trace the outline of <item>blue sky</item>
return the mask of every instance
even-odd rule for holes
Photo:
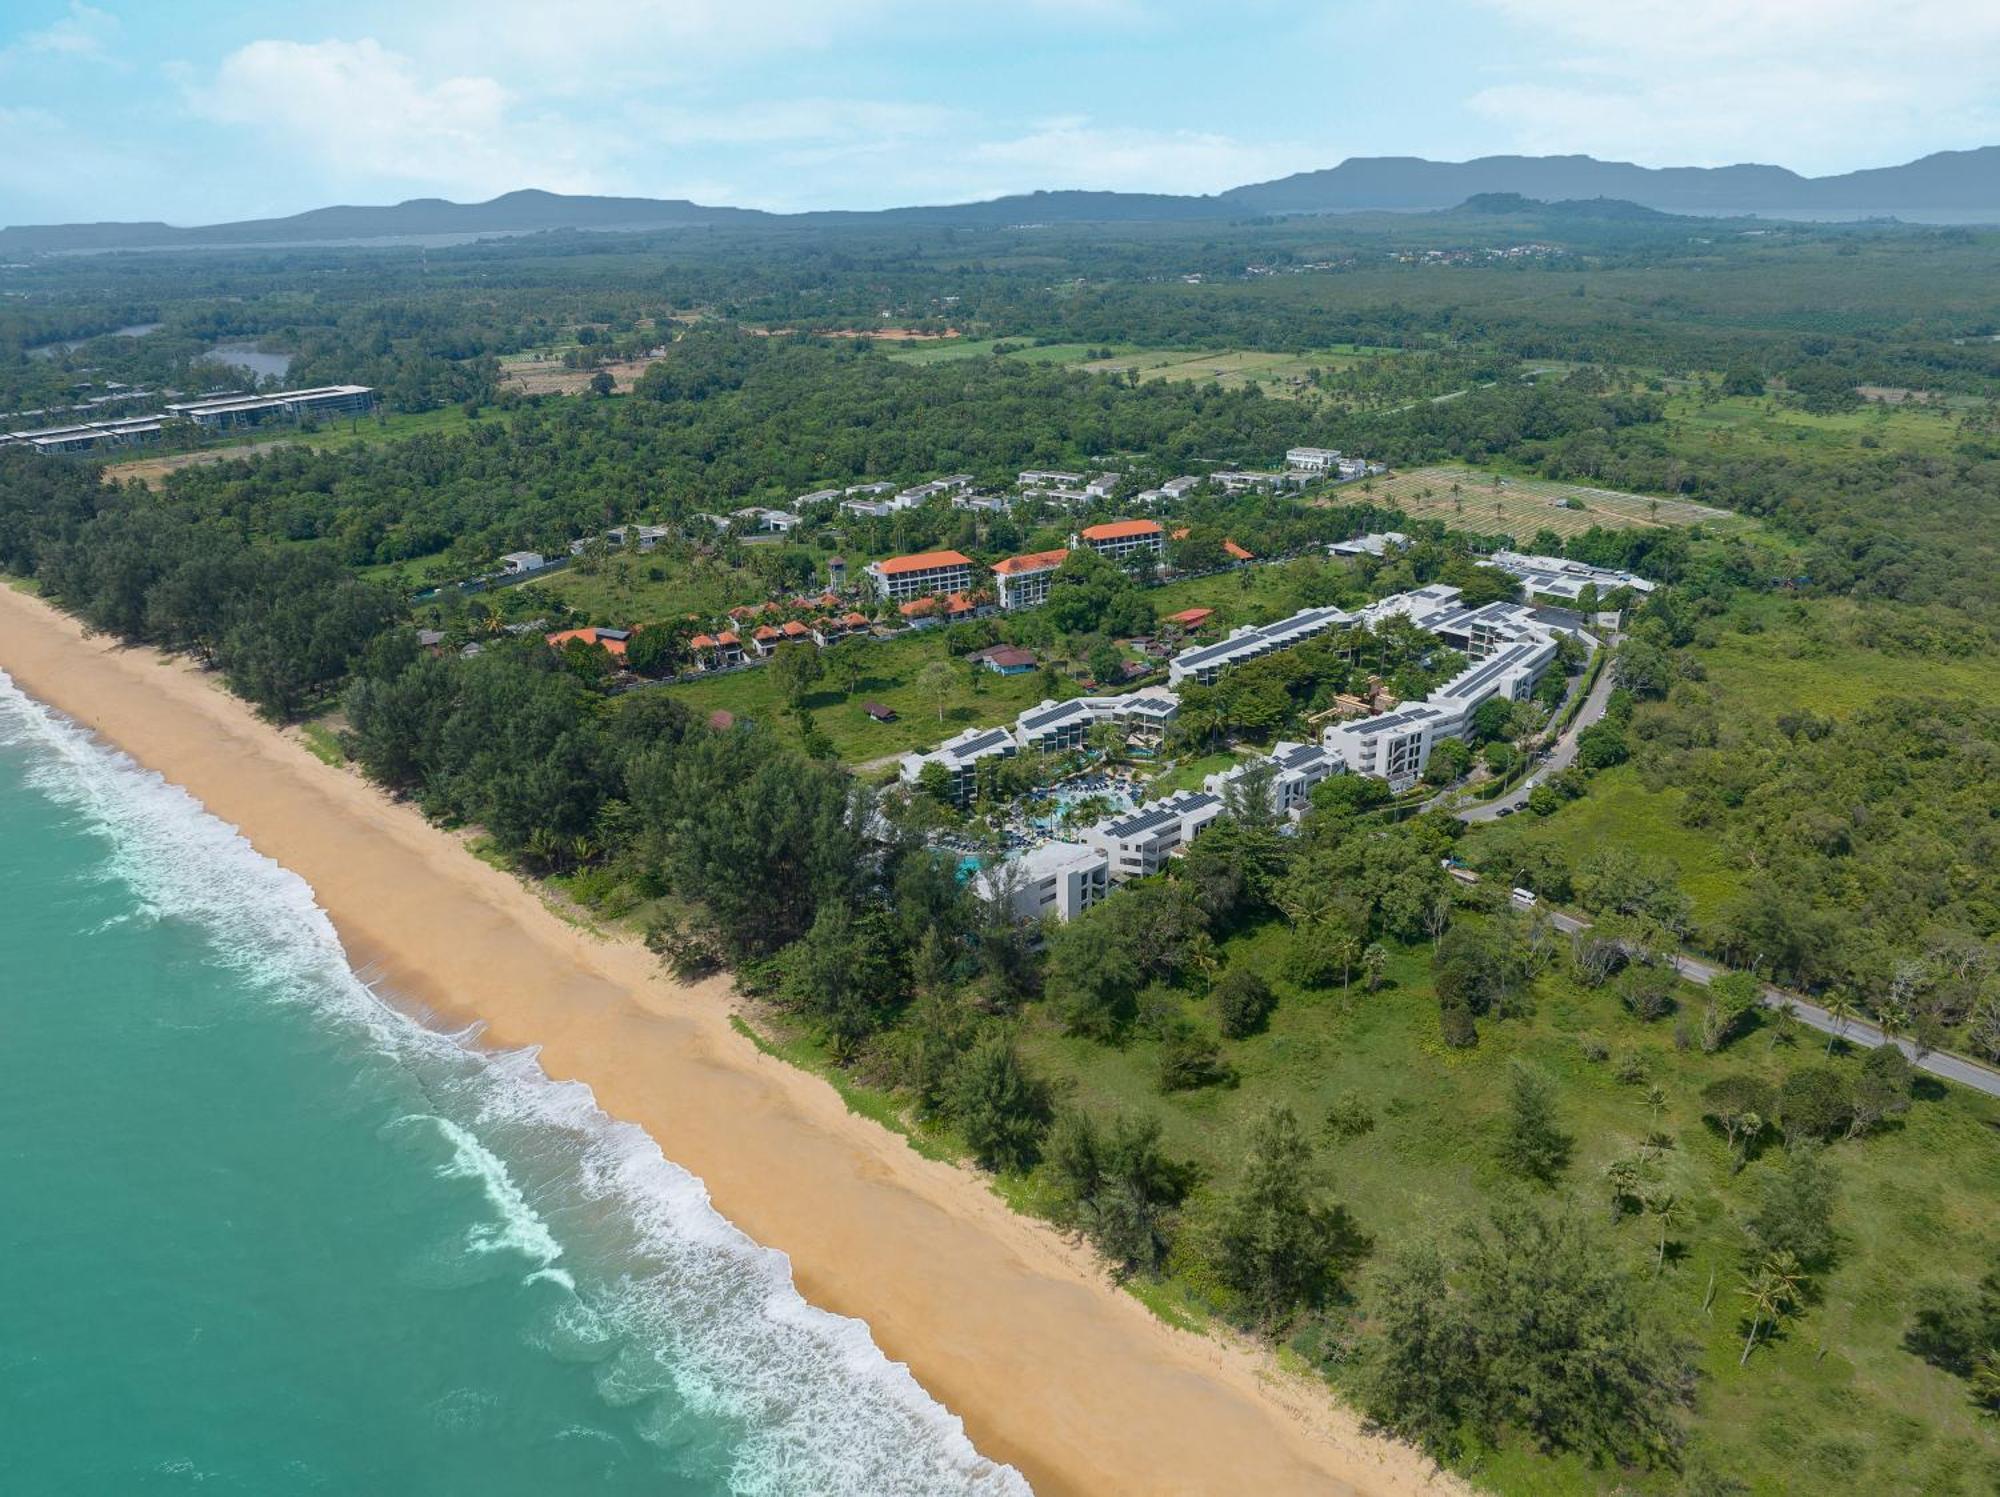
[[[956,201],[1048,186],[1208,192],[1364,155],[1581,152],[1656,165],[1770,161],[1812,173],[1894,163],[1934,150],[2000,143],[2000,4],[1985,0],[1028,0],[372,0],[307,5],[233,0],[0,0],[0,223],[149,218],[190,224],[432,194],[470,201],[523,185],[789,209]]]

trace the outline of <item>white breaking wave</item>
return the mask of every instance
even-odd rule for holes
[[[495,1224],[482,1223],[472,1228],[467,1239],[468,1250],[478,1255],[512,1251],[527,1257],[536,1266],[523,1282],[547,1281],[574,1290],[575,1282],[566,1270],[555,1266],[564,1251],[547,1222],[537,1213],[501,1158],[486,1147],[470,1130],[449,1119],[431,1114],[416,1114],[398,1121],[432,1123],[453,1147],[453,1157],[437,1169],[440,1178],[477,1180],[500,1220]]]
[[[382,1001],[348,968],[331,923],[304,880],[264,856],[192,797],[21,692],[0,670],[0,745],[30,748],[29,782],[82,815],[107,838],[110,871],[162,918],[189,921],[207,933],[217,958],[278,999],[305,1004],[420,1076],[454,1156],[441,1172],[479,1180],[499,1224],[474,1232],[473,1251],[519,1251],[541,1276],[575,1288],[556,1223],[572,1211],[580,1225],[613,1222],[629,1240],[611,1279],[583,1290],[582,1318],[624,1344],[599,1373],[600,1391],[613,1403],[634,1403],[667,1388],[689,1412],[730,1426],[731,1490],[745,1494],[840,1493],[880,1497],[1027,1494],[1025,1478],[975,1451],[959,1419],[930,1398],[903,1364],[886,1359],[863,1322],[816,1309],[797,1293],[785,1255],[756,1244],[714,1209],[700,1180],[667,1159],[645,1130],[607,1117],[585,1084],[550,1080],[532,1050],[492,1053],[469,1049],[470,1035],[439,1035]],[[492,1142],[546,1180],[532,1200]]]

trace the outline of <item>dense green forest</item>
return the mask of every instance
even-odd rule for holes
[[[633,924],[679,973],[731,969],[767,1044],[833,1075],[859,1106],[988,1171],[1013,1202],[1077,1234],[1159,1314],[1263,1336],[1399,1434],[1502,1492],[1991,1491],[2000,1479],[1996,1106],[1758,1009],[1747,976],[1695,990],[1665,960],[1684,943],[1933,1045],[2000,1059],[2000,540],[2000,280],[1991,232],[1510,213],[1008,231],[865,227],[539,236],[439,248],[66,256],[9,268],[0,315],[0,406],[40,407],[121,382],[199,388],[228,377],[203,357],[220,340],[292,352],[292,380],[372,383],[396,411],[454,410],[450,429],[322,444],[310,434],[138,485],[88,464],[0,449],[0,564],[103,632],[192,654],[275,719],[325,716],[357,769],[605,921]],[[1627,609],[1609,713],[1518,817],[1478,829],[1342,775],[1289,827],[1246,794],[1172,866],[1043,936],[978,895],[936,836],[977,820],[841,769],[812,720],[805,669],[782,711],[720,729],[673,690],[609,690],[601,663],[501,632],[560,608],[544,590],[499,594],[475,658],[420,650],[403,565],[447,581],[632,520],[672,525],[640,623],[684,630],[679,606],[772,597],[820,577],[824,561],[955,544],[985,559],[1062,540],[1073,516],[918,510],[809,526],[779,548],[695,535],[694,517],[835,483],[1116,462],[1137,486],[1220,465],[1271,465],[1297,442],[1698,501],[1757,521],[1500,536],[1401,515],[1357,485],[1327,503],[1203,495],[1173,510],[1190,559],[1229,538],[1288,564],[1213,579],[1234,623],[1446,579],[1476,600],[1508,590],[1480,557],[1503,540],[1635,570],[1663,587]],[[1412,630],[1278,654],[1188,694],[1172,753],[1266,744],[1370,672],[1417,696],[1455,663]],[[1004,636],[1083,664],[1155,624],[1153,597],[1111,567],[1079,561],[1039,614],[936,634],[939,666]],[[1135,349],[1334,351],[1293,385],[1140,378]],[[581,363],[661,352],[628,395],[524,396],[499,360],[558,348]],[[934,359],[858,337],[887,311],[894,326],[996,340],[982,352]],[[1393,525],[1418,542],[1396,559],[1334,565],[1311,555],[1322,542]],[[1503,898],[1520,881],[1597,921],[1575,940]],[[1557,709],[1585,662],[1569,654],[1533,711]],[[1504,764],[1519,724],[1493,721],[1474,746]],[[1922,393],[1920,414],[1864,402],[1863,386]],[[1446,875],[1447,858],[1487,873],[1473,889]]]

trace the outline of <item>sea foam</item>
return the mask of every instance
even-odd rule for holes
[[[796,1291],[785,1255],[756,1244],[714,1209],[700,1180],[667,1159],[645,1130],[607,1117],[584,1084],[550,1080],[532,1049],[491,1053],[471,1048],[472,1033],[440,1034],[379,999],[347,965],[330,921],[303,880],[264,856],[192,797],[26,695],[0,670],[0,745],[27,750],[30,783],[80,815],[107,840],[107,873],[131,887],[153,917],[185,921],[206,933],[215,959],[248,977],[274,1000],[294,1003],[420,1076],[451,1156],[439,1173],[479,1182],[495,1220],[474,1232],[469,1251],[520,1253],[534,1278],[574,1289],[577,1327],[613,1350],[595,1371],[607,1401],[669,1409],[655,1439],[674,1442],[674,1405],[728,1431],[729,1488],[739,1493],[1026,1494],[1025,1478],[977,1453],[958,1420],[875,1345],[865,1323],[813,1308]],[[594,1274],[558,1233],[572,1219],[579,1234],[618,1239],[616,1259]],[[520,1177],[535,1176],[533,1199]]]

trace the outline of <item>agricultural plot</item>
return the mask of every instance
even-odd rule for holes
[[[1278,395],[1296,394],[1308,387],[1308,370],[1334,368],[1393,350],[1346,346],[1338,348],[1301,353],[1244,350],[1191,352],[1186,350],[1121,352],[1112,357],[1087,363],[1083,367],[1094,372],[1137,370],[1141,380],[1212,381],[1228,389],[1256,385]]]
[[[1307,372],[1313,368],[1330,369],[1398,351],[1350,345],[1300,354],[1251,350],[1175,350],[1112,344],[1031,344],[1008,339],[980,339],[930,343],[896,350],[889,356],[901,362],[924,364],[993,355],[997,347],[1007,350],[999,356],[1031,362],[1069,364],[1094,373],[1123,373],[1136,370],[1142,380],[1213,381],[1229,389],[1258,384],[1272,394],[1294,395],[1307,388]],[[1109,349],[1109,357],[1092,357]]]
[[[1524,545],[1543,528],[1567,538],[1596,526],[1608,529],[1701,524],[1714,528],[1747,528],[1751,522],[1726,510],[1676,499],[1662,499],[1536,478],[1520,478],[1455,466],[1436,466],[1395,473],[1370,480],[1362,492],[1374,502],[1395,505],[1413,518],[1439,518],[1451,528],[1512,535]],[[1340,502],[1353,502],[1356,490],[1342,490]]]
[[[964,339],[926,341],[894,349],[888,356],[899,363],[931,364],[996,355],[996,349],[1005,349],[999,356],[1035,363],[1081,364],[1094,352],[1111,345],[1078,343],[1038,344],[1007,338]],[[1090,367],[1124,367],[1115,359],[1109,363]]]
[[[560,357],[546,359],[519,354],[502,359],[502,382],[520,389],[525,394],[577,394],[587,389],[598,370],[566,367]],[[646,358],[637,360],[608,362],[600,367],[612,376],[615,393],[629,393],[638,379],[655,360]]]

